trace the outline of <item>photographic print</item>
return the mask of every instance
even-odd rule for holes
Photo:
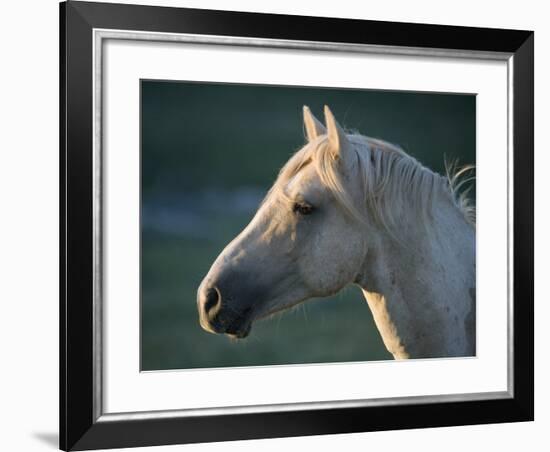
[[[532,31],[86,2],[60,3],[60,447],[66,451],[527,421],[534,418],[533,291],[533,164],[534,36]]]
[[[460,94],[151,80],[141,80],[141,371],[156,370],[374,361],[395,359],[471,357],[476,355],[476,254],[475,211],[476,97],[472,94]]]

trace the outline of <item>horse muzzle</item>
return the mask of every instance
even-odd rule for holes
[[[199,289],[197,297],[197,302],[201,327],[208,332],[218,334],[225,334],[237,338],[245,338],[250,333],[252,322],[252,308],[238,309],[229,306],[224,302],[221,291],[215,286],[207,286]]]

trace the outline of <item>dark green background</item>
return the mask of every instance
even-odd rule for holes
[[[306,103],[321,120],[323,104],[328,104],[343,127],[398,144],[431,169],[442,173],[444,156],[465,163],[475,163],[475,96],[377,91],[153,81],[141,81],[142,112],[142,262],[141,279],[142,287],[141,348],[142,370],[261,365],[390,359],[375,327],[368,307],[358,288],[349,288],[334,297],[312,300],[276,318],[256,323],[248,339],[237,341],[204,332],[199,326],[196,305],[196,290],[213,261],[224,247],[250,221],[260,201],[273,182],[279,169],[303,143],[302,106]]]

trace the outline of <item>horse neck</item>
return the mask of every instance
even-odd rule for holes
[[[396,359],[459,356],[470,356],[475,354],[475,232],[451,198],[450,193],[441,191],[434,199],[433,222],[428,228],[411,219],[404,219],[402,229],[398,232],[406,245],[397,244],[393,239],[383,234],[377,244],[368,250],[364,265],[357,282],[361,286],[385,345]]]

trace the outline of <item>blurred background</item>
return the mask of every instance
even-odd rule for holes
[[[248,338],[237,341],[203,331],[198,322],[195,291],[218,254],[250,221],[263,197],[273,183],[280,168],[304,143],[302,106],[307,104],[321,121],[323,105],[327,104],[345,128],[397,144],[432,170],[444,173],[444,157],[464,163],[475,163],[475,95],[393,92],[360,90],[156,81],[143,80],[141,85],[142,218],[141,253],[141,370],[150,370],[377,360],[391,359],[380,338],[367,305],[358,288],[350,287],[333,297],[311,300],[272,319],[256,322]]]

